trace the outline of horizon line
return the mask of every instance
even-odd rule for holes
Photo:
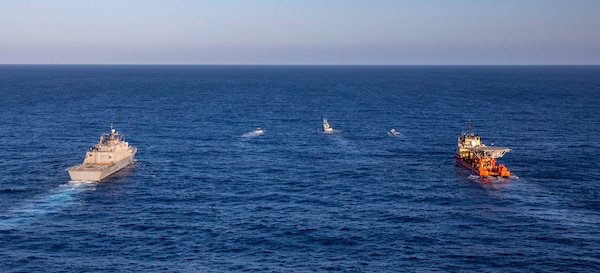
[[[128,66],[599,66],[600,64],[567,64],[569,63],[561,64],[247,64],[243,63],[237,64],[218,63],[208,64],[203,64],[167,63],[161,64],[163,63],[0,63],[0,66],[15,66],[24,65],[22,66],[30,65],[34,66],[41,65],[72,66],[80,65],[81,66]]]

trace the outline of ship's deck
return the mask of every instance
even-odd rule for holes
[[[100,171],[105,169],[111,165],[113,164],[96,164],[84,163],[86,164],[82,164],[76,165],[67,169],[67,170],[74,171]]]
[[[475,154],[476,156],[488,158],[499,158],[512,149],[504,147],[482,146],[476,146],[478,147],[474,147],[466,148]]]

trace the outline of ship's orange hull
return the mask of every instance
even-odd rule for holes
[[[480,163],[484,160],[479,160],[475,158],[473,159],[462,159],[459,155],[455,154],[455,160],[457,164],[469,170],[476,175],[483,177],[502,177],[506,178],[510,177],[510,172],[503,164],[495,165],[495,159],[490,159],[488,158],[484,159],[489,166],[485,167]]]

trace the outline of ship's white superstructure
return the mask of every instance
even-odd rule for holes
[[[328,133],[334,132],[333,131],[333,130],[329,123],[328,122],[327,118],[323,117],[323,123],[322,128],[323,126],[323,132]]]

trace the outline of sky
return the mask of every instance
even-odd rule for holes
[[[80,0],[0,0],[0,64],[258,64],[411,65],[600,64],[600,1],[593,0],[354,0]]]

